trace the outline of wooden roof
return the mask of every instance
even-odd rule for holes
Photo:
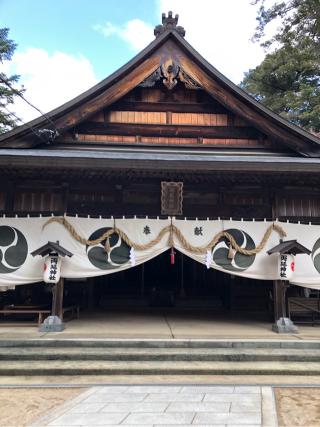
[[[55,253],[63,257],[67,256],[72,258],[73,254],[59,244],[59,241],[55,242],[47,241],[49,242],[30,253],[34,257],[38,255],[42,256],[43,257]]]
[[[91,120],[101,111],[117,103],[137,87],[147,87],[160,83],[166,85],[169,91],[177,82],[189,89],[200,89],[210,96],[212,104],[217,103],[230,112],[245,121],[249,126],[246,131],[249,135],[257,133],[271,139],[273,143],[296,155],[306,157],[320,157],[320,139],[306,131],[294,125],[262,105],[229,80],[203,58],[184,38],[184,31],[182,27],[178,27],[174,17],[163,17],[163,25],[155,28],[156,39],[130,61],[110,76],[79,96],[47,114],[50,119],[54,124],[54,128],[46,118],[41,117],[0,136],[0,148],[7,149],[14,149],[19,148],[30,149],[39,146],[44,150],[47,146],[33,132],[46,129],[57,130],[60,135],[58,139],[69,133],[74,133],[85,126],[90,129]],[[175,132],[174,126],[167,126],[157,127],[150,125],[148,129],[151,134],[155,132]],[[205,131],[223,138],[225,130],[218,127],[207,127]],[[72,151],[70,147],[59,145],[54,150]],[[197,127],[188,126],[188,132],[197,134]],[[238,139],[245,130],[232,130]],[[105,131],[107,124],[102,124],[101,129]],[[95,132],[99,131],[99,126],[95,125]],[[123,125],[119,127],[125,130],[127,126]],[[5,152],[0,149],[0,155]],[[133,154],[136,147],[132,147]]]

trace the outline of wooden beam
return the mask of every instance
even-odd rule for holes
[[[207,126],[177,125],[132,124],[114,123],[110,124],[97,122],[87,122],[77,126],[77,133],[82,134],[111,135],[133,136],[137,135],[158,137],[162,136],[171,137],[196,137],[242,139],[255,139],[259,137],[259,132],[253,128],[249,127]]]
[[[56,127],[61,133],[74,126],[81,121],[88,118],[101,109],[104,108],[118,100],[139,84],[143,79],[153,73],[159,66],[159,62],[160,60],[158,56],[155,56],[145,60],[142,64],[137,67],[130,73],[125,76],[119,81],[104,91],[99,95],[83,103],[54,122]]]

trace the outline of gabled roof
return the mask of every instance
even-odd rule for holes
[[[113,104],[155,72],[169,59],[173,60],[197,84],[227,108],[244,119],[264,133],[270,136],[276,141],[304,156],[311,157],[320,157],[320,138],[291,123],[261,104],[228,79],[202,57],[183,37],[183,32],[174,25],[163,26],[163,31],[158,31],[156,39],[130,61],[110,76],[79,96],[46,114],[54,124],[60,134],[67,131],[92,116],[101,109]],[[41,117],[0,136],[0,147],[7,148],[32,147],[42,142],[35,137],[31,140],[32,133],[31,128],[38,130],[52,127],[46,118]]]
[[[268,251],[267,250],[268,255],[275,254],[273,253],[287,254],[291,254],[295,255],[300,254],[306,254],[310,255],[311,251],[307,248],[295,240],[289,240],[287,241],[280,241],[280,243]]]
[[[43,257],[48,255],[51,254],[55,253],[63,257],[67,256],[72,258],[73,254],[59,244],[59,242],[54,242],[48,241],[48,243],[35,250],[31,253],[32,256],[36,256],[39,255]]]

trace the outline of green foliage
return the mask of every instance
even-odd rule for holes
[[[318,44],[320,35],[320,0],[288,0],[277,3],[267,9],[265,6],[265,0],[255,0],[255,4],[261,3],[257,18],[258,24],[254,38],[257,41],[261,41],[265,34],[265,29],[269,23],[276,19],[281,22],[281,26],[273,37],[261,44],[267,48],[278,43],[281,45],[290,42],[294,44],[298,44],[302,40],[306,38],[311,42]]]
[[[264,0],[257,0],[261,5],[257,19],[259,23],[254,39],[260,42],[269,52],[261,64],[254,69],[246,73],[241,85],[247,92],[271,109],[292,122],[303,127],[312,132],[320,133],[320,0],[290,0],[274,5],[266,10],[264,6]],[[266,26],[276,18],[282,25],[271,39],[262,42]]]
[[[12,114],[7,110],[8,105],[13,104],[15,97],[24,92],[24,88],[16,89],[15,90],[14,85],[19,81],[19,76],[15,75],[7,76],[4,72],[0,72],[0,133],[4,133],[17,125],[16,120]],[[10,61],[16,48],[16,44],[12,40],[8,39],[9,28],[0,28],[0,61],[2,65],[6,61]]]

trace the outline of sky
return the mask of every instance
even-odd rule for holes
[[[170,10],[179,14],[179,22],[186,30],[186,40],[208,61],[231,80],[237,84],[241,81],[245,72],[259,64],[263,60],[265,53],[259,45],[250,41],[257,23],[256,19],[257,7],[251,4],[253,0],[198,0],[194,3],[189,0],[49,0],[0,0],[0,28],[6,27],[10,28],[9,37],[17,43],[16,51],[11,61],[0,64],[0,70],[8,74],[20,74],[20,82],[26,89],[24,96],[42,111],[47,112],[59,106],[85,91],[121,67],[154,39],[153,30],[156,25],[161,23],[161,14]],[[13,111],[25,122],[39,116],[38,112],[22,101],[16,101]]]

